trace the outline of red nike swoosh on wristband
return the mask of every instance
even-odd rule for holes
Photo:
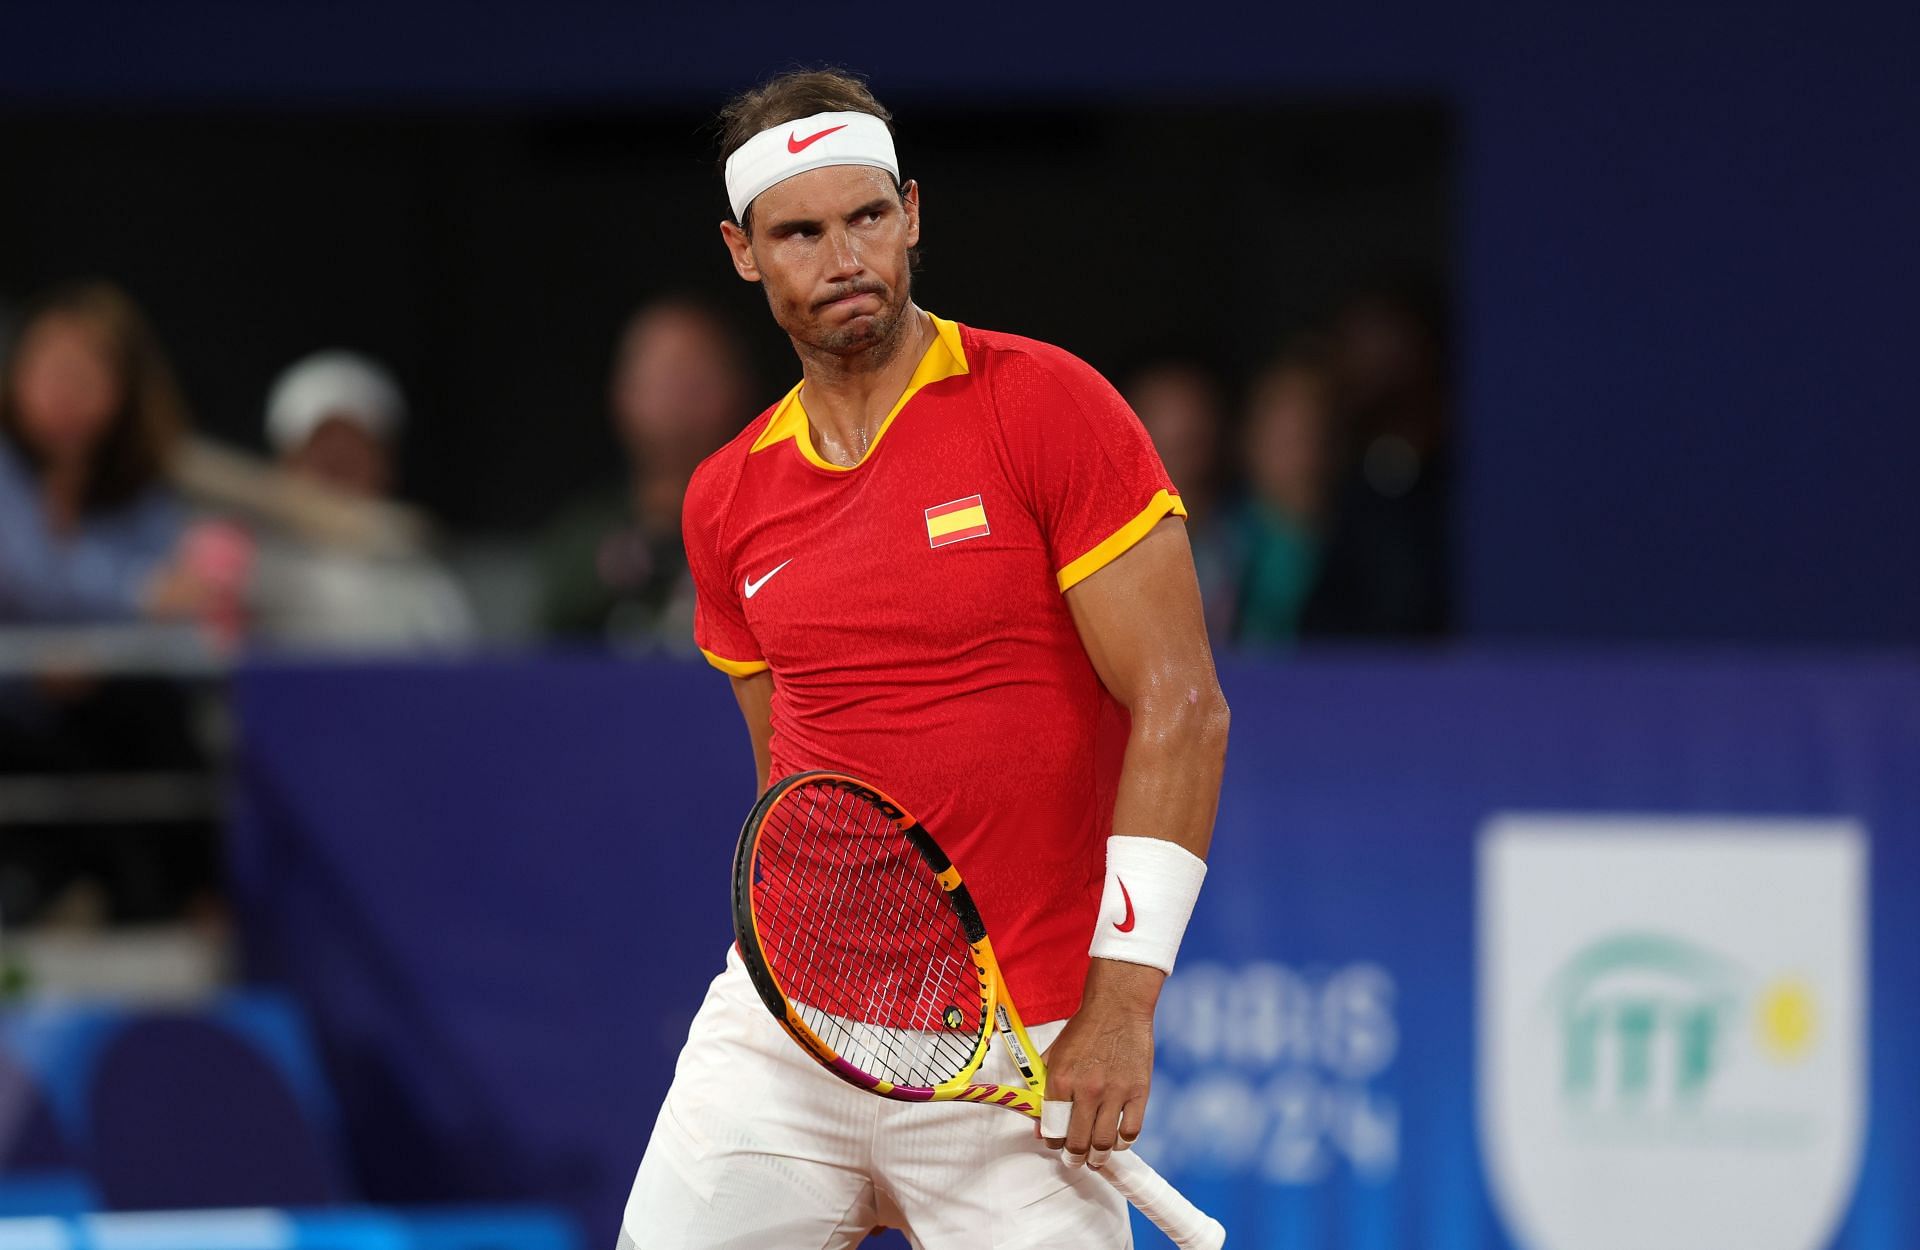
[[[846,124],[840,124],[820,131],[804,139],[796,139],[791,132],[787,141],[787,146],[790,153],[797,154],[818,140],[841,129],[844,129]]]
[[[1126,914],[1123,922],[1114,922],[1114,928],[1123,933],[1130,932],[1134,928],[1135,920],[1134,910],[1130,897],[1123,880],[1116,877],[1116,881],[1121,888],[1126,907]]]

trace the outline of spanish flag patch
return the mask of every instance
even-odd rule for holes
[[[953,543],[990,534],[981,494],[970,496],[925,509],[925,515],[928,539],[931,547],[936,548]]]

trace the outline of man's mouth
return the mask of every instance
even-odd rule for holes
[[[829,297],[815,306],[822,310],[845,306],[855,301],[869,297],[879,298],[884,293],[884,288],[856,288],[847,292]]]

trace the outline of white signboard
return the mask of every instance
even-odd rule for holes
[[[1495,818],[1482,833],[1479,869],[1479,1122],[1496,1202],[1516,1240],[1530,1250],[1824,1250],[1851,1200],[1864,1143],[1867,1084],[1866,838],[1851,821],[1508,815]]]

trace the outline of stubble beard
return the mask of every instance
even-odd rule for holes
[[[868,319],[857,319],[852,323],[827,329],[816,345],[827,352],[844,355],[885,344],[894,334],[899,322],[899,310],[890,305]]]
[[[882,309],[868,317],[856,318],[845,324],[821,328],[810,343],[815,349],[836,355],[849,356],[864,352],[877,352],[873,363],[881,364],[898,349],[903,317],[910,304],[910,288],[904,283],[898,292],[882,287],[877,290],[859,286],[851,293],[872,293],[882,296]]]

